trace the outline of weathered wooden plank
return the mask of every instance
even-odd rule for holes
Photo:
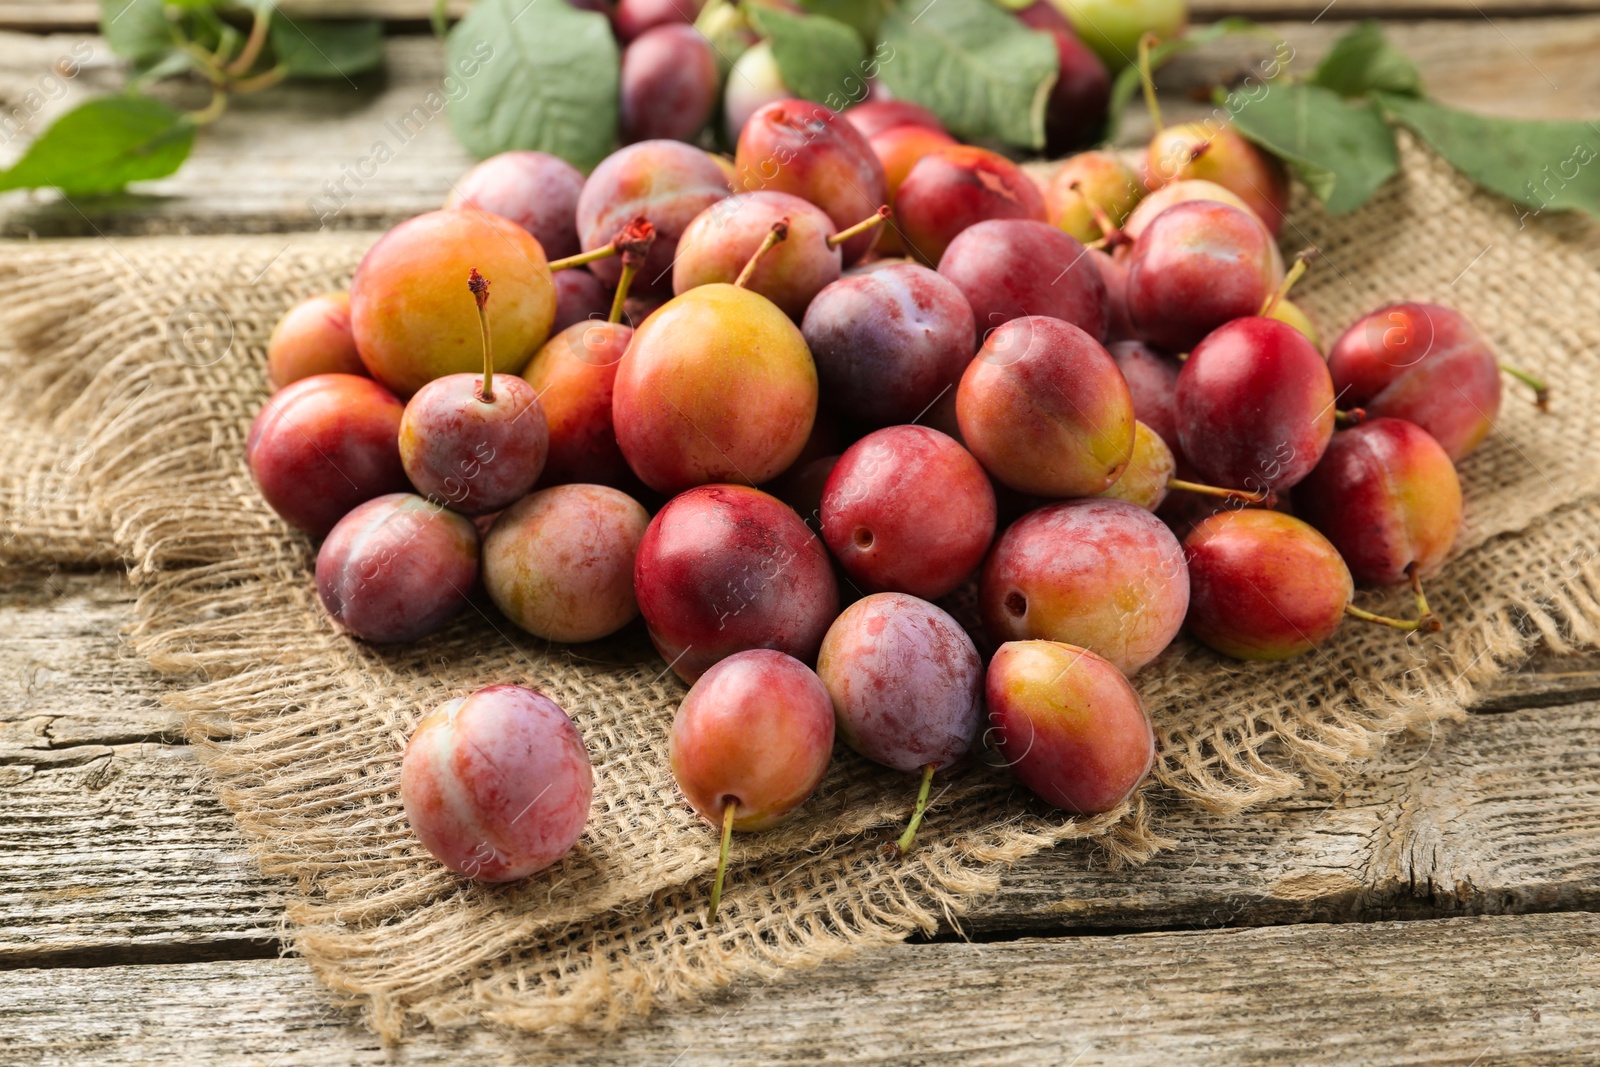
[[[225,116],[202,132],[193,155],[178,174],[120,196],[66,203],[49,193],[0,195],[0,235],[104,235],[187,232],[269,232],[343,228],[382,228],[436,206],[471,161],[451,135],[438,89],[442,73],[441,48],[428,36],[405,36],[389,41],[387,74],[316,85],[289,84],[237,101]],[[1417,61],[1432,92],[1441,100],[1476,110],[1514,116],[1589,117],[1600,94],[1600,67],[1591,59],[1600,46],[1600,15],[1560,18],[1402,22],[1390,24],[1392,39]],[[7,162],[56,115],[90,94],[113,91],[121,85],[122,73],[97,37],[0,34],[0,99],[23,102],[0,146],[0,163]],[[1232,37],[1185,56],[1162,74],[1169,120],[1203,117],[1213,109],[1188,98],[1187,91],[1248,69],[1282,39],[1295,49],[1290,69],[1307,71],[1346,26],[1325,19],[1316,23],[1268,23],[1264,37]],[[85,45],[94,50],[79,76],[52,80],[51,65]],[[1134,145],[1148,138],[1149,123],[1135,106],[1119,140]],[[471,93],[471,79],[462,79],[454,91]],[[27,96],[44,84],[49,91]]]
[[[963,925],[971,933],[1233,925],[1594,907],[1600,894],[1600,725],[1593,704],[1474,718],[1386,755],[1339,797],[1312,794],[1231,820],[1184,811],[1172,827],[1187,843],[1137,870],[1108,870],[1092,845],[1077,843],[1031,858],[1008,873],[999,894],[978,903]],[[272,936],[282,899],[279,883],[256,872],[237,829],[206,786],[191,752],[175,740],[177,725],[156,698],[163,683],[123,646],[118,635],[131,610],[131,592],[117,574],[16,571],[0,601],[0,661],[17,667],[0,673],[0,967],[35,960],[115,961],[174,953],[234,955]],[[1513,676],[1511,697],[1553,702],[1600,685],[1592,659],[1536,660],[1534,674]]]
[[[291,959],[234,963],[0,972],[0,1044],[16,1062],[175,1063],[203,1060],[214,1064],[440,1063],[629,1065],[798,1064],[1266,1064],[1433,1064],[1588,1063],[1600,1041],[1600,915],[1559,914],[1397,923],[1318,925],[976,944],[908,944],[870,952],[779,984],[740,988],[712,1002],[609,1037],[570,1032],[529,1037],[490,1027],[424,1035],[394,1054],[327,1004],[302,962]]]

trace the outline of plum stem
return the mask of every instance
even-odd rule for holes
[[[260,5],[255,9],[249,35],[242,50],[236,59],[225,68],[226,73],[235,77],[245,74],[259,57],[267,39],[272,12],[272,5]]]
[[[557,260],[550,261],[548,265],[552,272],[585,265],[617,254],[618,250],[615,244],[611,243],[589,251],[583,252]]]
[[[1541,411],[1548,412],[1549,408],[1550,388],[1545,381],[1523,370],[1502,362],[1498,365],[1502,371],[1531,388],[1535,394],[1535,404]]]
[[[1361,620],[1404,631],[1440,632],[1444,625],[1431,611],[1424,595],[1416,567],[1414,562],[1407,565],[1406,570],[1415,597],[1419,618],[1408,620],[1379,615],[1359,608],[1352,604],[1346,604],[1345,613]]]
[[[615,324],[620,322],[623,316],[625,302],[628,290],[639,268],[634,264],[624,262],[621,275],[614,297],[608,318],[608,322]]]
[[[897,842],[896,848],[901,856],[909,852],[926,811],[932,780],[936,767],[935,763],[929,763],[922,768],[921,783],[911,818],[904,832]]]
[[[835,248],[856,236],[884,223],[888,219],[890,212],[888,205],[882,205],[874,214],[859,222],[827,237],[826,241],[829,248]]]
[[[1167,482],[1168,489],[1187,491],[1237,501],[1242,503],[1273,507],[1277,502],[1276,494],[1269,488],[1258,491],[1252,491],[1223,488],[1170,477]]]
[[[1101,204],[1092,199],[1084,190],[1080,181],[1074,181],[1068,186],[1082,198],[1102,236],[1099,240],[1084,247],[1111,250],[1123,244],[1131,244],[1130,240]]]
[[[1346,427],[1359,426],[1368,420],[1368,413],[1364,408],[1357,407],[1346,410],[1335,410],[1335,424]]]
[[[733,827],[737,804],[735,800],[728,797],[725,801],[719,859],[709,904],[707,920],[708,925],[715,921],[722,896]]]
[[[1310,260],[1320,252],[1316,246],[1309,246],[1297,255],[1294,263],[1275,291],[1266,298],[1258,314],[1261,317],[1268,317],[1285,298],[1292,287],[1306,271]]]
[[[612,323],[619,323],[623,316],[625,301],[634,278],[645,262],[655,237],[655,227],[643,216],[638,216],[622,228],[613,240],[612,246],[618,250],[622,260],[622,269],[608,319]]]
[[[634,218],[623,227],[610,242],[603,246],[549,262],[548,267],[553,272],[581,266],[616,255],[626,256],[636,253],[641,257],[646,253],[655,236],[654,226],[642,215]]]
[[[1160,39],[1153,33],[1147,33],[1140,37],[1138,45],[1138,65],[1144,97],[1155,130],[1158,134],[1165,129],[1153,79],[1149,54],[1151,46]]]
[[[746,288],[762,256],[775,245],[787,239],[789,223],[786,217],[773,223],[771,228],[761,243],[741,270],[734,283],[735,287]]]
[[[484,366],[484,374],[480,398],[486,403],[492,403],[494,399],[492,382],[493,368],[492,350],[489,321],[486,310],[486,305],[489,295],[489,282],[475,267],[469,271],[468,289],[475,301],[480,327]]]

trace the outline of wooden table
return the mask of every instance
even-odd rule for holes
[[[1164,854],[1140,870],[1109,870],[1091,845],[1069,845],[1019,864],[962,929],[727,997],[604,1041],[566,1034],[533,1038],[485,1029],[428,1036],[391,1051],[327,1002],[302,960],[280,956],[281,885],[259,874],[158,698],[164,684],[119,639],[133,600],[122,574],[10,567],[0,579],[0,1063],[458,1063],[1096,1063],[1241,1062],[1428,1063],[1595,1062],[1600,1040],[1600,656],[1536,659],[1455,725],[1387,751],[1343,791],[1305,794],[1229,820],[1192,812],[1184,829],[1204,847]],[[0,232],[110,239],[132,233],[298,231],[318,226],[308,200],[371,140],[374,125],[409,108],[439,74],[437,45],[416,34],[392,40],[388,75],[353,87],[285,87],[244,102],[211,130],[179,175],[94,208],[16,193],[0,198]],[[1581,116],[1600,109],[1600,2],[1539,3],[1539,18],[1514,5],[1430,0],[1391,25],[1391,37],[1418,61],[1435,96],[1480,110],[1520,116]],[[97,57],[50,111],[118,84],[88,3],[0,4],[0,90],[7,107],[74,42],[89,40]],[[434,206],[467,161],[440,119],[424,128],[329,224],[377,228]],[[1284,20],[1270,24],[1307,66],[1357,16],[1388,5],[1265,0],[1196,6],[1200,18],[1231,9]],[[1239,66],[1239,41],[1187,58],[1163,76],[1173,114],[1186,108],[1183,90]],[[341,6],[416,17],[427,5],[354,0]],[[1148,128],[1132,120],[1124,137],[1136,143]]]

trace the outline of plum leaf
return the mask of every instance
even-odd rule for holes
[[[0,172],[0,190],[26,188],[54,187],[69,195],[88,195],[117,191],[130,182],[164,177],[175,172],[190,152],[197,127],[186,114],[158,101],[143,96],[117,96],[92,99],[63,115],[31,144],[23,156],[8,170]]]
[[[753,27],[770,41],[773,56],[785,85],[798,97],[838,109],[863,95],[866,87],[863,68],[867,48],[860,35],[848,25],[822,15],[796,16],[775,8],[751,6],[749,14]]]
[[[1371,101],[1347,101],[1332,90],[1313,84],[1278,82],[1262,84],[1252,99],[1240,92],[1229,94],[1218,91],[1217,100],[1233,112],[1236,127],[1245,137],[1284,160],[1332,214],[1340,214],[1357,208],[1398,171],[1398,157],[1393,134]]]
[[[1348,97],[1362,96],[1377,91],[1413,96],[1422,96],[1422,82],[1417,68],[1406,56],[1387,42],[1380,23],[1368,19],[1341,36],[1313,72],[1310,81]]]
[[[274,10],[269,27],[269,37],[276,60],[285,66],[290,76],[321,79],[340,78],[348,80],[351,76],[381,67],[384,59],[382,22],[375,20],[335,21],[292,20],[280,11]]]

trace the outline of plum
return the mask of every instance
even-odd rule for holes
[[[794,658],[777,651],[759,649],[737,653],[712,666],[692,687],[675,714],[668,745],[670,767],[685,798],[694,810],[722,832],[720,853],[707,920],[713,922],[719,905],[732,830],[757,831],[777,825],[812,795],[829,767],[835,730],[834,712],[825,687],[811,670]]]
[[[547,338],[555,312],[555,288],[543,249],[525,228],[492,213],[468,207],[429,212],[397,225],[370,248],[357,268],[351,288],[352,328],[361,357],[371,375],[402,397],[409,397],[429,381],[447,374],[473,371],[482,365],[481,331],[472,295],[451,280],[465,278],[473,268],[496,281],[495,298],[489,314],[495,346],[495,371],[517,374]]]
[[[1178,36],[1185,28],[1189,5],[1183,0],[1051,0],[1062,10],[1077,33],[1101,58],[1112,72],[1134,65],[1142,38],[1149,34],[1162,41]]]
[[[1384,306],[1357,321],[1338,338],[1328,355],[1328,366],[1341,401],[1363,408],[1370,417],[1395,417],[1417,424],[1435,438],[1452,460],[1460,460],[1484,440],[1492,428],[1503,399],[1498,360],[1486,340],[1459,311],[1436,304],[1409,302]]]
[[[359,356],[351,330],[349,294],[344,292],[333,292],[310,297],[292,306],[277,323],[269,339],[267,349],[268,379],[275,389],[280,389],[294,382],[314,375],[334,373],[365,376],[367,372]]]
[[[976,223],[955,236],[938,262],[939,273],[954,282],[967,298],[976,321],[978,343],[1001,324],[1023,316],[1047,316],[1077,326],[1098,341],[1104,341],[1109,323],[1109,310],[1104,276],[1077,240],[1044,222],[1020,219],[997,219]]]
[[[588,753],[575,726],[560,706],[541,693],[515,685],[493,685],[445,702],[420,721],[407,744],[400,774],[401,800],[414,833],[428,851],[453,871],[488,883],[516,880],[548,867],[566,855],[582,835],[592,803],[593,773]]]
[[[1334,435],[1321,461],[1295,491],[1295,510],[1333,543],[1348,565],[1357,583],[1377,585],[1399,584],[1432,575],[1441,568],[1456,540],[1462,525],[1462,494],[1458,476],[1447,452],[1427,431],[1409,421],[1383,416]]]
[[[1153,727],[1138,695],[1116,666],[1088,649],[1061,642],[1030,640],[1004,643],[990,662],[985,688],[992,735],[999,752],[1023,784],[1050,805],[1086,816],[1111,811],[1127,799],[1148,775],[1156,759]]]
[[[761,41],[751,46],[734,60],[725,83],[723,106],[725,143],[736,145],[743,130],[754,113],[769,104],[793,98],[794,94],[784,82],[768,41]],[[730,177],[730,185],[740,189],[736,174]]]
[[[870,139],[882,132],[895,128],[916,127],[949,135],[944,125],[933,112],[917,104],[904,100],[869,99],[847,109],[841,114],[865,136]]]
[[[1138,341],[1123,341],[1110,344],[1107,350],[1122,373],[1131,395],[1135,417],[1155,431],[1176,455],[1181,448],[1178,438],[1175,393],[1180,364],[1175,360]]]
[[[1087,243],[1107,236],[1096,217],[1096,207],[1113,223],[1120,226],[1138,204],[1144,191],[1133,171],[1114,154],[1103,151],[1088,151],[1069,157],[1055,171],[1045,192],[1048,221],[1081,242]]]
[[[1144,184],[1153,192],[1172,182],[1191,180],[1210,181],[1229,190],[1244,201],[1274,237],[1280,232],[1288,205],[1288,175],[1282,163],[1248,141],[1232,127],[1199,122],[1167,126],[1154,136],[1148,147]]]
[[[1094,499],[1051,504],[1023,516],[1000,537],[983,567],[978,600],[986,631],[995,643],[1037,638],[1065,642],[1090,649],[1131,675],[1162,652],[1181,629],[1189,598],[1189,581],[1181,546],[1168,528],[1148,511],[1126,501]]]
[[[618,37],[625,43],[634,41],[653,28],[675,24],[693,24],[706,0],[618,0],[612,14],[613,27]]]
[[[947,612],[914,596],[891,592],[870,595],[847,608],[828,630],[819,653],[817,672],[831,699],[836,719],[836,732],[850,748],[877,763],[905,773],[922,773],[922,785],[911,820],[897,847],[903,853],[910,848],[925,809],[932,775],[957,763],[970,751],[982,717],[983,663],[971,638]]]
[[[1174,396],[1181,453],[1208,481],[1231,488],[1284,490],[1304,479],[1321,458],[1335,427],[1335,397],[1332,380],[1322,356],[1299,331],[1277,320],[1254,316],[1235,319],[1212,332],[1194,349],[1179,372]]]
[[[1135,443],[1129,462],[1114,484],[1097,495],[1097,497],[1123,500],[1153,512],[1160,506],[1165,499],[1176,469],[1175,457],[1160,435],[1141,420],[1135,425]]]
[[[871,427],[913,421],[945,393],[952,391],[972,358],[975,321],[968,300],[954,284],[936,272],[916,264],[899,262],[837,280],[819,292],[807,309],[800,329],[814,359],[822,393],[833,411]]]
[[[1108,342],[1115,342],[1136,339],[1136,333],[1127,309],[1127,273],[1125,257],[1110,254],[1101,249],[1089,249],[1089,258],[1099,270],[1106,290],[1107,325],[1106,338]]]
[[[864,136],[849,122],[825,106],[801,100],[789,99],[766,104],[753,113],[739,135],[735,161],[738,174],[735,184],[741,191],[770,190],[792,194],[821,207],[840,231],[867,218],[888,201],[884,168]],[[861,259],[878,239],[875,228],[853,236],[840,247],[846,265]]]
[[[1304,335],[1320,351],[1324,348],[1320,332],[1313,321],[1303,308],[1286,298],[1280,298],[1267,310],[1266,317],[1273,318],[1292,326]]]
[[[636,500],[615,489],[590,483],[555,486],[526,496],[501,513],[484,541],[482,555],[484,586],[499,610],[522,629],[547,640],[571,642],[591,641],[618,631],[639,613],[632,582],[637,552],[650,516]]]
[[[350,632],[372,643],[409,642],[436,632],[465,605],[478,575],[479,536],[472,520],[411,493],[391,493],[365,502],[338,522],[320,547],[316,563],[316,583],[320,601],[333,619]]]
[[[607,246],[629,221],[642,217],[651,223],[656,237],[634,287],[638,296],[671,295],[671,270],[680,236],[689,223],[706,208],[730,194],[725,172],[710,153],[678,141],[658,139],[643,141],[624,147],[601,162],[588,179],[578,200],[576,219],[583,250],[592,251]],[[622,265],[619,257],[594,261],[588,268],[606,285],[614,288],[621,279]]]
[[[539,483],[542,487],[574,482],[596,483],[622,489],[632,484],[634,477],[617,443],[612,420],[613,390],[617,366],[632,337],[633,329],[624,323],[588,321],[572,325],[551,339],[532,360],[522,375],[537,393],[549,427],[549,452]]]
[[[995,533],[995,498],[987,475],[970,453],[947,435],[926,427],[901,425],[872,432],[845,451],[829,475],[820,501],[823,538],[844,569],[868,591],[898,591],[933,601],[951,592],[979,565]]]
[[[1111,89],[1111,80],[1106,65],[1092,49],[1086,45],[1047,2],[1037,0],[1032,5],[1017,12],[1018,17],[1037,31],[1048,34],[1056,45],[1058,61],[1056,78],[1047,101],[1045,114],[1046,152],[1054,156],[1082,145],[1101,129],[1105,122]]]
[[[246,447],[246,460],[265,500],[285,521],[317,538],[327,533],[350,510],[373,497],[409,489],[397,442],[404,407],[392,393],[367,377],[342,374],[322,374],[298,380],[269,398],[250,426]]]
[[[930,152],[914,165],[896,190],[893,221],[908,251],[923,263],[936,267],[955,236],[974,224],[993,219],[1011,218],[1047,221],[1043,196],[1035,182],[1012,161],[990,150],[974,146],[956,145]]]
[[[816,369],[799,330],[781,310],[764,297],[737,286],[718,283],[696,287],[670,301],[639,325],[617,367],[613,399],[613,421],[619,446],[633,471],[650,487],[666,494],[715,481],[765,482],[790,467],[804,445],[816,415],[818,394]]]
[[[553,273],[556,293],[556,309],[550,332],[551,340],[572,325],[597,318],[603,320],[607,315],[613,301],[612,295],[586,268],[570,268]]]
[[[716,662],[736,652],[754,648],[775,648],[808,662],[813,661],[826,629],[838,613],[838,591],[825,547],[791,508],[765,492],[736,485],[711,485],[690,490],[672,499],[652,520],[639,547],[634,576],[636,597],[654,645],[678,676],[691,683]]]
[[[1092,336],[1069,323],[1042,315],[1015,318],[993,331],[963,375],[955,397],[962,440],[993,477],[1018,492],[1047,497],[1089,496],[1111,487],[1131,457],[1135,437],[1133,404],[1129,389],[1111,357]]]
[[[1227,204],[1254,215],[1250,205],[1231,191],[1213,182],[1200,180],[1183,180],[1167,184],[1143,197],[1128,215],[1122,227],[1125,237],[1135,241],[1158,215],[1176,204],[1196,200],[1206,200]]]
[[[720,79],[716,57],[708,40],[691,25],[673,23],[657,26],[635,37],[622,54],[620,77],[620,113],[623,138],[629,141],[660,139],[693,141],[709,121],[716,108]]]
[[[1283,279],[1282,259],[1265,227],[1250,213],[1221,203],[1201,200],[1178,203],[1157,216],[1133,244],[1128,266],[1127,302],[1132,325],[1147,342],[1170,351],[1189,351],[1214,329],[1240,317],[1257,315]]]
[[[913,167],[926,155],[958,143],[943,130],[914,125],[890,127],[870,136],[868,142],[884,167],[888,202],[892,208],[897,191]],[[874,251],[879,256],[907,255],[906,245],[892,220],[884,227]]]
[[[443,205],[448,209],[470,204],[513,221],[535,237],[549,260],[570,256],[580,251],[575,215],[578,199],[584,184],[583,172],[559,157],[540,151],[509,151],[489,157],[476,165],[454,184]]]

